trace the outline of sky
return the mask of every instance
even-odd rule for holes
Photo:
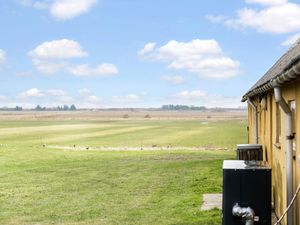
[[[166,104],[180,104],[213,107],[242,107],[241,97],[290,47],[300,36],[300,1],[276,0],[236,0],[232,1],[166,0],[7,0],[0,3],[0,80],[1,84],[0,95],[0,107],[13,107],[34,108],[37,104],[50,107],[74,104],[79,108],[144,107],[159,107]]]

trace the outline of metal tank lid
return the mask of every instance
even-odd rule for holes
[[[237,149],[241,150],[246,149],[261,149],[262,147],[262,145],[258,144],[238,144],[237,147]]]
[[[234,160],[224,160],[223,163],[223,169],[249,169],[254,170],[252,169],[257,169],[261,170],[262,169],[267,170],[265,169],[269,170],[271,169],[267,162],[265,161],[252,161]]]

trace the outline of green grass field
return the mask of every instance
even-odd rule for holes
[[[195,120],[130,120],[108,121],[0,121],[0,224],[82,224],[125,225],[129,224],[162,225],[190,225],[203,224],[212,225],[221,223],[221,212],[217,210],[202,212],[200,208],[203,193],[220,193],[222,178],[222,160],[233,158],[236,144],[247,142],[246,121],[233,121],[203,122]],[[171,150],[106,151],[90,150],[71,150],[54,148],[50,146],[75,146],[97,147],[101,146],[112,147],[149,147],[154,146],[163,147],[171,145]],[[219,151],[176,150],[176,146],[181,147],[200,147],[229,149],[229,151]]]

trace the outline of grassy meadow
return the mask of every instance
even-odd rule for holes
[[[220,193],[222,189],[222,160],[234,158],[234,149],[237,143],[247,143],[246,119],[231,120],[167,119],[134,119],[104,120],[62,119],[56,120],[38,119],[6,120],[1,117],[0,129],[0,224],[72,224],[129,225],[134,224],[157,225],[194,225],[199,224],[216,225],[221,223],[221,210],[213,210],[204,212],[200,211],[203,193]],[[94,150],[98,147],[114,147],[118,150]],[[168,146],[169,150],[159,150],[159,148]],[[197,150],[198,147],[210,149],[211,150]],[[134,146],[137,150],[125,150]],[[148,147],[156,147],[151,150],[144,150]]]

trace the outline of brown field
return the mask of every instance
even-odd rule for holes
[[[10,111],[4,111],[0,112],[0,120],[117,120],[134,119],[161,120],[159,119],[168,120],[200,120],[207,121],[230,120],[243,120],[247,119],[247,111],[237,111],[215,112],[186,111],[166,111],[134,110],[123,110],[109,111],[105,110],[101,111],[87,111],[64,112],[60,111],[46,111],[42,112],[32,111],[24,111],[20,112]]]

